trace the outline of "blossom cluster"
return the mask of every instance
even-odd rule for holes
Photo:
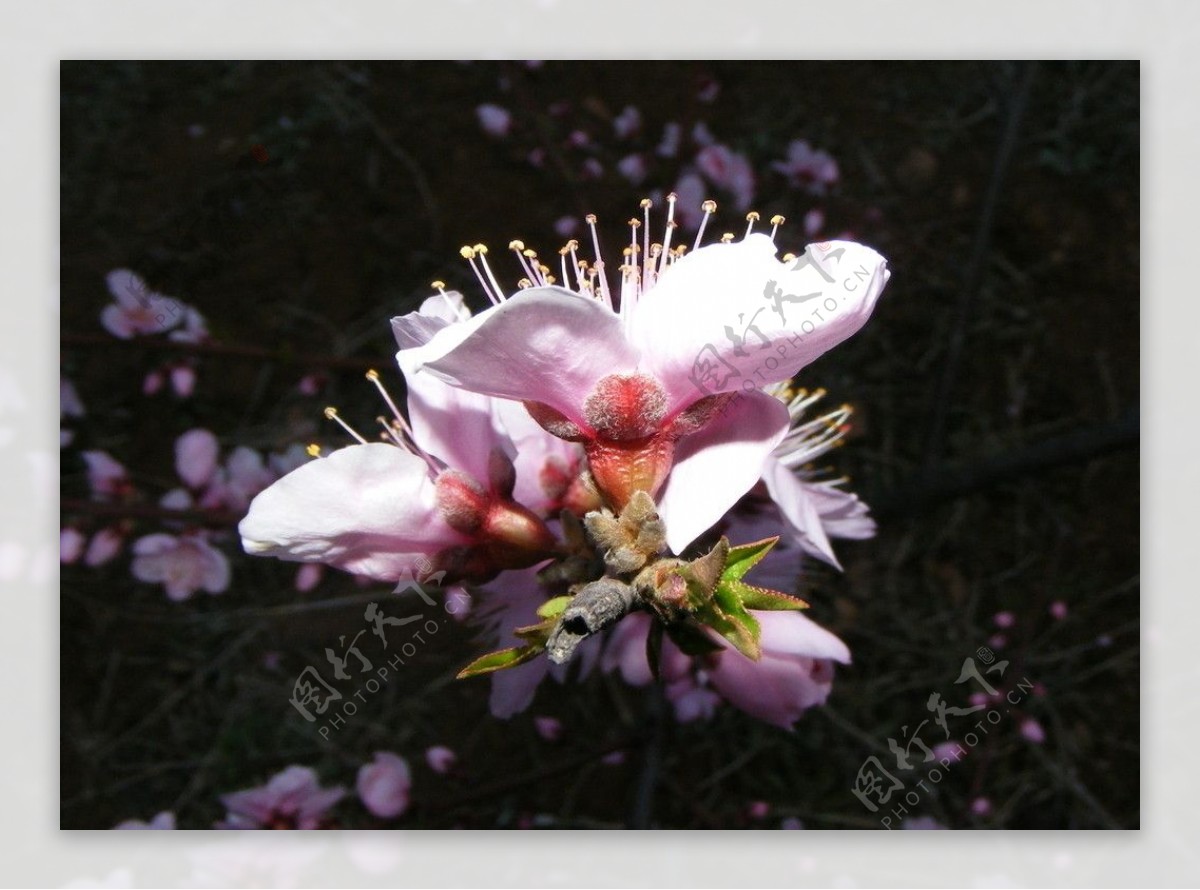
[[[247,553],[337,567],[378,581],[403,582],[432,564],[445,585],[466,586],[480,605],[473,612],[503,649],[475,661],[463,674],[493,673],[492,713],[506,717],[526,708],[547,673],[562,681],[567,660],[580,664],[579,676],[598,666],[639,685],[660,677],[681,721],[708,716],[722,699],[761,719],[786,727],[830,693],[834,664],[851,660],[845,643],[797,611],[807,605],[790,595],[807,556],[838,566],[830,538],[868,538],[875,530],[866,507],[838,481],[818,478],[811,463],[843,439],[850,412],[846,405],[813,418],[810,410],[825,393],[795,388],[795,374],[866,324],[889,277],[884,259],[871,248],[849,241],[820,242],[779,258],[775,242],[783,219],[756,233],[757,214],[749,213],[744,234],[703,241],[716,204],[704,200],[693,244],[677,243],[679,196],[671,194],[661,241],[651,239],[653,200],[644,200],[616,269],[604,262],[595,217],[589,217],[591,256],[573,239],[561,249],[554,270],[520,240],[509,244],[523,275],[515,290],[502,287],[483,244],[462,249],[491,306],[473,314],[460,294],[438,282],[419,310],[391,320],[408,399],[402,411],[375,371],[367,374],[391,412],[370,440],[331,407],[326,412],[356,440],[295,469],[256,495],[238,529]]]

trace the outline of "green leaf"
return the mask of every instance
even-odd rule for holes
[[[544,619],[549,619],[556,618],[563,613],[567,606],[573,598],[570,594],[553,598],[543,603],[537,610],[537,615]]]
[[[458,673],[456,679],[462,679],[481,675],[516,666],[531,660],[544,652],[544,646],[531,645],[522,647],[514,647],[490,653],[479,658],[472,662]]]
[[[732,547],[729,551],[721,577],[725,581],[740,581],[752,567],[756,565],[775,545],[779,540],[779,535],[751,543]]]
[[[736,594],[745,608],[765,611],[786,610],[802,610],[810,607],[807,602],[799,598],[772,589],[759,587],[747,584],[741,581],[728,581],[724,583]]]

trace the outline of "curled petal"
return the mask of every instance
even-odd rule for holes
[[[769,457],[763,466],[762,478],[772,499],[778,507],[792,536],[804,550],[837,568],[842,568],[834,554],[823,523],[817,500],[810,495],[811,487],[802,482],[795,473],[774,457]]]
[[[787,408],[778,400],[756,390],[738,395],[725,406],[724,410],[699,431],[681,439],[676,448],[674,464],[659,501],[659,512],[666,525],[668,545],[674,553],[680,553],[697,537],[717,522],[759,479],[766,458],[785,435],[790,421]]]
[[[633,316],[631,338],[646,357],[645,369],[655,374],[667,388],[675,411],[705,395],[741,389],[747,380],[760,387],[791,378],[797,371],[859,330],[868,319],[888,277],[885,260],[874,250],[852,242],[834,241],[810,246],[802,256],[785,264],[775,258],[775,244],[764,234],[754,234],[736,243],[710,245],[678,260],[640,301]]]
[[[251,554],[272,555],[287,560],[323,563],[381,580],[398,580],[413,569],[419,559],[449,546],[467,543],[467,539],[450,529],[438,514],[435,488],[425,461],[399,448],[382,444],[352,445],[300,467],[257,495],[239,526],[244,549]]]
[[[414,349],[416,373],[430,373],[456,386],[501,398],[544,403],[586,429],[581,407],[599,380],[611,373],[637,370],[637,353],[625,338],[619,316],[601,302],[558,287],[542,287],[523,291],[505,302],[470,319],[442,329],[425,346]]]

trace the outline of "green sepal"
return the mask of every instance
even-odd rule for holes
[[[791,610],[801,610],[809,608],[809,604],[802,599],[772,589],[759,587],[747,584],[741,581],[722,582],[729,587],[738,597],[745,608],[766,611]]]
[[[522,647],[512,647],[484,655],[469,664],[456,675],[456,679],[463,679],[517,666],[531,660],[544,652],[544,646],[531,645]]]
[[[569,595],[564,595],[550,599],[543,603],[537,610],[537,615],[544,619],[555,619],[563,613],[573,597]]]
[[[763,559],[779,540],[779,536],[773,536],[759,541],[732,547],[729,550],[721,576],[721,580],[728,581],[740,581],[750,569]]]
[[[759,623],[746,609],[737,591],[727,582],[721,581],[714,588],[713,608],[702,618],[730,642],[743,654],[756,661],[761,658],[760,635],[761,631]]]

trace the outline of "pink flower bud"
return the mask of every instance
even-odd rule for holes
[[[389,819],[399,816],[408,808],[411,785],[411,775],[406,760],[391,752],[376,752],[373,762],[361,766],[357,778],[357,791],[364,805],[374,815],[380,818]]]

